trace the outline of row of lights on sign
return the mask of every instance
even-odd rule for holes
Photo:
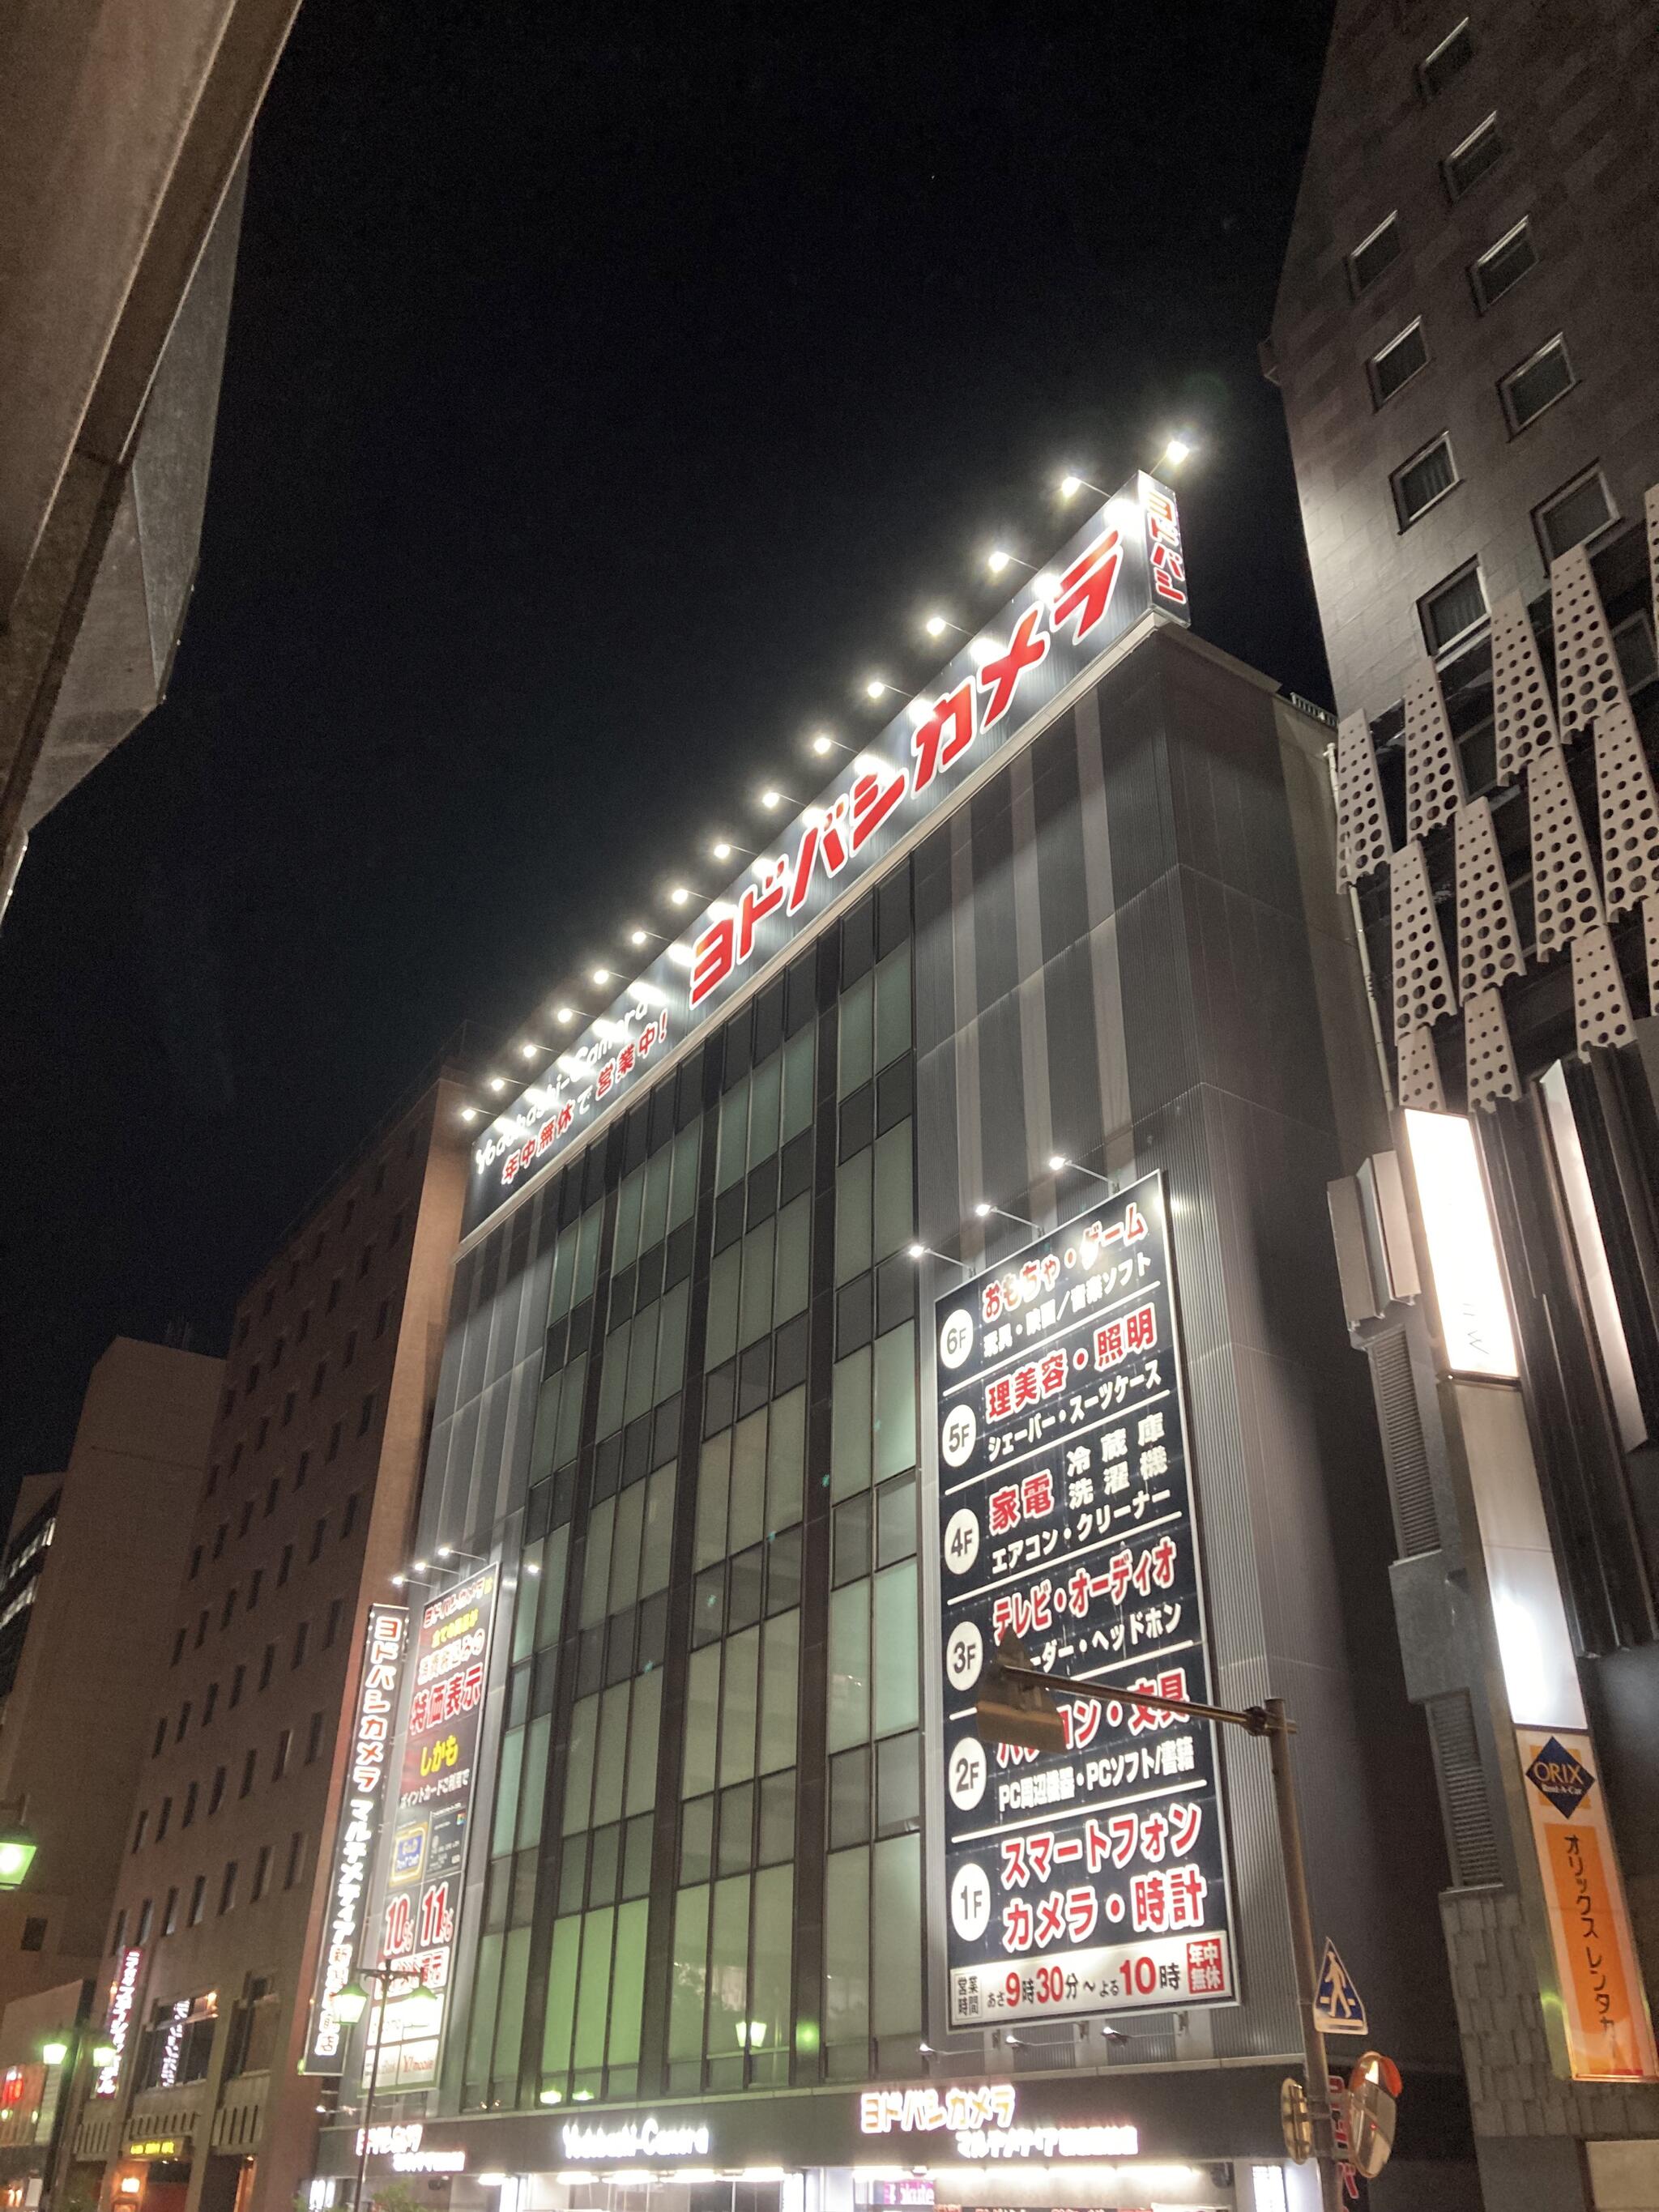
[[[1060,578],[1051,571],[1040,569],[998,544],[984,557],[985,571],[995,580],[1012,567],[1030,569],[1035,595],[1041,600],[1051,600],[1060,590]],[[952,632],[969,638],[969,651],[980,664],[1001,650],[1000,641],[978,635],[935,610],[921,623],[926,635],[935,642]],[[708,846],[709,857],[723,866],[739,855],[750,859],[757,875],[767,868],[768,856],[722,835]],[[872,766],[867,756],[824,730],[809,739],[809,750],[817,759],[827,759],[837,752],[851,755],[855,769]],[[1069,469],[1058,478],[1055,489],[1063,502],[1085,489],[1106,498],[1100,487]],[[1195,450],[1192,439],[1176,434],[1169,439],[1158,465],[1177,469]],[[799,804],[777,785],[767,785],[756,794],[761,811],[771,814],[787,804]],[[902,689],[879,675],[872,675],[862,686],[866,698],[878,703]],[[661,933],[636,924],[626,932],[629,944],[636,950],[665,941]],[[668,905],[679,910],[689,907],[695,895],[690,885],[676,880],[665,892]],[[565,1000],[552,1007],[552,1018],[561,1029],[569,1029],[584,1011]],[[517,1048],[521,1060],[533,1066],[555,1048],[526,1039]],[[607,990],[617,980],[612,971],[603,963],[588,970],[586,979],[597,990]],[[485,1078],[486,1089],[497,1098],[513,1088],[513,1079],[499,1071]],[[690,946],[670,940],[667,957],[689,968],[692,957]],[[459,1110],[462,1121],[471,1126],[484,1109],[469,1103]],[[911,712],[919,721],[926,719],[932,704],[919,698],[911,701]]]

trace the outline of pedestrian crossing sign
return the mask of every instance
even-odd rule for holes
[[[1318,1973],[1314,2007],[1316,2022],[1322,2032],[1362,2035],[1370,2033],[1364,2004],[1349,1973],[1330,1940],[1326,1941]]]

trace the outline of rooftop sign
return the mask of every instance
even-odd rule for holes
[[[754,975],[821,919],[852,888],[873,874],[923,821],[948,806],[964,776],[1030,734],[1054,700],[1081,678],[1154,606],[1185,622],[1188,605],[1178,514],[1170,490],[1142,472],[1095,512],[1043,574],[1034,576],[920,696],[890,720],[817,800],[783,828],[777,842],[720,897],[492,1122],[474,1146],[463,1233],[471,1234],[538,1170],[557,1161],[646,1079],[653,1061],[726,1009]]]

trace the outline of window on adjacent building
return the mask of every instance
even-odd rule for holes
[[[181,1705],[174,1738],[175,1743],[181,1741],[189,1724],[191,1711],[191,1704],[187,1700]]]
[[[384,1334],[389,1320],[390,1299],[386,1298],[381,1300],[377,1311],[374,1332],[376,1340]]]
[[[1375,403],[1380,407],[1425,366],[1429,356],[1420,320],[1414,322],[1371,358],[1370,371]]]
[[[1356,294],[1364,291],[1397,258],[1402,249],[1397,213],[1390,213],[1347,257],[1352,286]]]
[[[205,1890],[205,1875],[198,1875],[193,1881],[186,1924],[192,1927],[199,1924],[203,1917]]]
[[[325,1648],[331,1648],[336,1638],[343,1612],[343,1600],[337,1597],[331,1601],[327,1615],[324,1639]]]
[[[296,1626],[293,1648],[292,1668],[298,1668],[302,1663],[306,1656],[308,1632],[308,1622],[302,1621]]]
[[[280,1781],[285,1774],[292,1744],[292,1730],[285,1729],[279,1733],[272,1764],[272,1781]]]
[[[163,1796],[158,1811],[154,1839],[159,1844],[166,1836],[170,1820],[173,1802],[171,1796]]]
[[[289,1544],[284,1547],[280,1560],[276,1581],[279,1588],[285,1585],[289,1577],[293,1559],[293,1545]]]
[[[289,1889],[294,1887],[298,1879],[303,1861],[304,1837],[302,1831],[296,1831],[292,1833],[285,1872],[283,1887]]]
[[[342,1435],[343,1424],[337,1420],[331,1426],[325,1451],[325,1462],[331,1462],[337,1455]]]
[[[197,1807],[198,1793],[198,1784],[193,1781],[187,1785],[180,1820],[181,1829],[191,1826],[193,1822]]]
[[[314,1371],[310,1395],[313,1401],[319,1397],[322,1391],[326,1374],[327,1362],[324,1360],[319,1362]]]
[[[161,1934],[165,1936],[173,1935],[177,1929],[179,1893],[176,1886],[169,1888],[165,1905]]]
[[[358,1342],[358,1332],[355,1329],[349,1332],[346,1338],[341,1363],[343,1370],[349,1367],[354,1363]]]
[[[246,1669],[244,1665],[239,1664],[234,1668],[228,1701],[229,1708],[234,1709],[240,1705],[245,1683]]]
[[[31,1916],[24,1919],[20,1945],[21,1950],[32,1952],[44,1951],[48,1923],[46,1917]]]
[[[153,1917],[153,1900],[146,1898],[141,1905],[134,1936],[135,1945],[142,1946],[149,1940]]]
[[[1617,509],[1600,467],[1591,467],[1536,508],[1534,520],[1547,563],[1598,534],[1617,518]]]
[[[228,1533],[228,1522],[222,1522],[217,1528],[215,1534],[212,1549],[212,1559],[216,1561],[222,1556]]]
[[[210,1817],[216,1814],[222,1802],[228,1775],[228,1769],[222,1765],[216,1771],[210,1789],[208,1812]]]
[[[1395,472],[1391,479],[1399,524],[1402,530],[1411,526],[1455,486],[1459,481],[1448,435],[1444,433]]]
[[[1442,582],[1419,601],[1419,616],[1429,651],[1437,653],[1466,635],[1484,620],[1487,612],[1484,587],[1478,562],[1470,562]]]
[[[1573,386],[1575,380],[1563,338],[1559,334],[1500,381],[1499,389],[1507,420],[1512,431],[1521,432]]]
[[[1659,656],[1656,655],[1654,630],[1647,615],[1638,611],[1613,629],[1612,639],[1628,692],[1633,695],[1659,677]]]
[[[1425,100],[1433,100],[1462,71],[1473,57],[1474,48],[1469,24],[1467,17],[1419,63],[1418,71],[1419,88]]]
[[[187,1580],[194,1580],[198,1575],[202,1561],[203,1553],[201,1546],[198,1545],[192,1548],[187,1574]]]
[[[342,1522],[341,1538],[343,1541],[349,1538],[354,1529],[360,1503],[360,1493],[353,1492],[346,1501]]]
[[[262,1588],[264,1568],[253,1569],[250,1577],[247,1599],[247,1610],[253,1610],[257,1606]]]
[[[1483,311],[1493,305],[1535,265],[1538,257],[1533,243],[1528,219],[1524,219],[1478,258],[1471,269],[1471,280],[1478,304]]]
[[[303,1488],[308,1474],[310,1457],[310,1453],[308,1449],[300,1453],[296,1466],[295,1478],[295,1487],[296,1491]]]
[[[311,1716],[308,1726],[305,1759],[305,1764],[314,1763],[319,1754],[321,1745],[325,1715],[319,1710]]]
[[[234,1860],[227,1862],[222,1883],[218,1908],[221,1916],[228,1912],[234,1906],[238,1872],[238,1863]]]
[[[1461,198],[1495,165],[1505,149],[1495,113],[1489,116],[1444,159],[1442,166],[1447,192],[1454,201]]]
[[[152,1753],[152,1757],[159,1757],[164,1747],[167,1727],[167,1717],[164,1715],[158,1718]]]
[[[364,1396],[361,1403],[357,1434],[361,1437],[368,1432],[372,1425],[374,1414],[376,1400],[375,1394],[371,1392]]]
[[[198,1616],[194,1640],[194,1648],[200,1648],[204,1639],[207,1630],[209,1616],[207,1608],[203,1608]]]
[[[342,1279],[337,1275],[332,1279],[326,1300],[326,1310],[332,1312],[337,1304],[342,1285]]]
[[[201,1725],[207,1726],[214,1717],[218,1695],[219,1686],[216,1680],[209,1685],[204,1701]]]
[[[246,1753],[243,1774],[239,1790],[239,1797],[245,1798],[251,1792],[255,1778],[257,1761],[257,1751],[251,1747]]]
[[[274,1644],[268,1644],[263,1655],[258,1684],[258,1688],[262,1692],[269,1685],[274,1664],[276,1648]]]
[[[131,1850],[134,1856],[141,1850],[146,1839],[149,1824],[149,1814],[147,1809],[139,1812],[135,1826]]]
[[[296,1402],[296,1393],[290,1389],[284,1395],[282,1414],[282,1424],[284,1428],[290,1425],[295,1413]]]
[[[185,1645],[186,1632],[182,1626],[177,1632],[170,1662],[174,1667],[179,1662]]]
[[[234,1586],[226,1592],[222,1606],[221,1617],[221,1632],[228,1627],[234,1612],[238,1594],[237,1589]]]
[[[268,1844],[260,1846],[258,1855],[250,1900],[256,1903],[263,1898],[268,1887],[272,1856],[271,1847]]]
[[[272,1480],[268,1486],[264,1508],[264,1517],[270,1517],[274,1516],[280,1500],[281,1484],[280,1476]]]
[[[315,1523],[308,1554],[308,1563],[314,1563],[319,1556],[325,1542],[326,1531],[326,1517],[321,1517]]]
[[[125,1938],[126,1918],[126,1911],[124,1906],[117,1913],[114,1923],[110,1948],[112,1953],[118,1953],[123,1947]]]

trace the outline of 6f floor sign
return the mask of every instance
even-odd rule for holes
[[[944,1803],[951,2024],[1231,2002],[1237,1996],[1212,1729],[1134,1703],[1135,1687],[1207,1701],[1209,1683],[1162,1180],[1152,1176],[940,1301],[936,1310],[945,1738]],[[1061,1700],[1067,1747],[1049,1758],[980,1741],[973,1705],[985,1664],[1005,1628],[1018,1634],[1037,1665],[1122,1692],[1106,1702]]]

